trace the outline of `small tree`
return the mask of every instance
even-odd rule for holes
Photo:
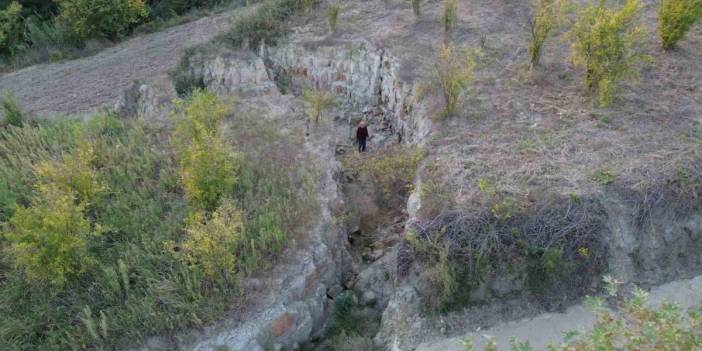
[[[237,182],[239,167],[239,159],[228,147],[220,132],[221,125],[229,110],[224,104],[221,99],[211,92],[198,89],[188,100],[177,102],[175,117],[175,128],[170,142],[175,146],[180,160],[180,174],[186,197],[196,210],[212,211],[219,206],[222,198],[230,195]]]
[[[234,153],[229,150],[225,142],[218,136],[209,136],[201,140],[197,140],[192,143],[182,156],[180,174],[188,201],[197,210],[214,211],[221,203],[222,198],[229,196],[234,190],[237,182],[239,167],[239,161]]]
[[[639,50],[643,45],[645,30],[639,20],[642,8],[639,0],[627,0],[622,7],[610,8],[606,6],[605,1],[601,1],[597,4],[588,6],[583,10],[580,17],[569,34],[572,40],[571,51],[571,58],[575,65],[584,67],[586,71],[584,83],[590,91],[599,93],[599,100],[601,107],[611,104],[619,81],[638,77],[640,64],[648,57]]]
[[[90,237],[100,233],[99,227],[93,228],[88,220],[84,216],[84,204],[76,204],[75,194],[50,184],[40,186],[37,196],[33,199],[30,207],[18,207],[9,222],[9,230],[4,233],[4,237],[9,243],[7,249],[9,254],[13,259],[16,267],[23,270],[29,279],[40,281],[46,281],[57,286],[63,286],[68,279],[84,271],[89,265],[92,260],[88,252],[88,241]]]
[[[339,17],[341,9],[339,4],[335,2],[335,4],[330,5],[327,10],[327,17],[330,28],[330,30],[332,33],[336,32]]]
[[[658,11],[659,17],[659,22],[658,31],[662,41],[663,48],[667,50],[672,49],[684,36],[702,17],[702,0],[662,0]]]
[[[445,32],[448,33],[450,32],[457,19],[457,12],[458,0],[444,0],[444,8],[441,20],[444,26]]]
[[[538,65],[541,55],[541,50],[543,45],[553,31],[562,23],[563,12],[566,8],[567,0],[533,0],[534,14],[529,24],[531,36],[529,45],[530,61],[530,67],[533,68]]]
[[[235,273],[238,268],[238,259],[237,255],[242,235],[243,225],[241,215],[232,202],[227,200],[213,212],[210,218],[201,212],[197,212],[189,218],[187,228],[187,237],[182,246],[181,260],[190,265],[199,267],[210,279],[215,280],[222,278],[226,281],[230,281],[230,274]]]
[[[311,122],[312,121],[316,124],[318,124],[322,115],[324,111],[336,105],[336,100],[334,96],[330,93],[325,91],[317,90],[319,91],[306,90],[303,95],[303,99],[309,104],[308,114]]]
[[[452,45],[446,45],[440,49],[435,66],[436,77],[445,102],[445,116],[448,117],[454,114],[460,97],[473,81],[474,75],[475,63],[472,50],[465,48],[457,48]]]
[[[418,17],[421,15],[421,0],[411,0],[411,3],[414,14]]]
[[[194,140],[202,139],[207,136],[211,136],[216,135],[222,122],[230,111],[227,107],[217,95],[207,90],[198,90],[194,91],[188,99],[176,101],[176,108],[173,116],[175,127],[172,138],[172,142],[178,147],[186,146]]]

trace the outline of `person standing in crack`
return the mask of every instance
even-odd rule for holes
[[[366,145],[369,135],[367,127],[367,123],[365,119],[363,119],[358,126],[356,133],[356,137],[358,145],[359,151],[360,152],[365,152],[366,150]]]

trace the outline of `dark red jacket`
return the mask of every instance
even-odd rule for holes
[[[363,140],[368,138],[368,136],[369,136],[367,127],[358,127],[356,135],[356,138],[359,140]]]

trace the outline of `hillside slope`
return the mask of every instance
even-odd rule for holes
[[[124,90],[136,80],[144,81],[166,73],[177,64],[186,48],[210,41],[215,36],[229,29],[233,20],[240,16],[249,14],[256,6],[250,6],[229,11],[166,29],[164,31],[136,37],[91,56],[71,61],[33,66],[0,76],[0,92],[11,91],[18,100],[23,109],[30,113],[39,115],[66,114],[85,112],[98,107],[115,103]]]

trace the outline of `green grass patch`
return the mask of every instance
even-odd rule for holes
[[[236,186],[219,195],[222,200],[214,210],[203,208],[189,200],[184,184],[180,157],[166,138],[168,131],[141,120],[120,120],[108,113],[84,120],[71,119],[6,127],[0,131],[0,248],[3,252],[0,264],[0,350],[21,350],[119,349],[149,336],[201,325],[221,317],[237,305],[242,293],[241,277],[270,267],[291,236],[298,235],[315,215],[313,171],[308,162],[287,162],[301,158],[297,141],[280,134],[277,128],[258,122],[251,122],[246,131],[249,138],[223,139],[225,148],[238,155],[238,174]],[[69,238],[80,238],[59,256],[44,251],[42,258],[52,270],[39,270],[32,264],[35,251],[18,251],[18,243],[33,243],[45,237],[42,233],[62,234]],[[61,231],[27,220],[26,211],[62,214],[81,218],[76,231]],[[228,245],[222,245],[223,254],[215,258],[232,259],[233,266],[199,255],[202,251],[186,249],[203,247],[223,232],[217,228],[240,228],[227,234]],[[264,160],[258,159],[265,144],[296,152],[296,157],[273,152]],[[55,208],[43,187],[59,191],[62,207]],[[99,184],[99,192],[80,192],[81,186]],[[228,114],[224,120],[250,118]],[[95,235],[85,235],[91,228],[99,228]],[[80,165],[79,171],[63,166]],[[228,128],[221,124],[219,134]]]

